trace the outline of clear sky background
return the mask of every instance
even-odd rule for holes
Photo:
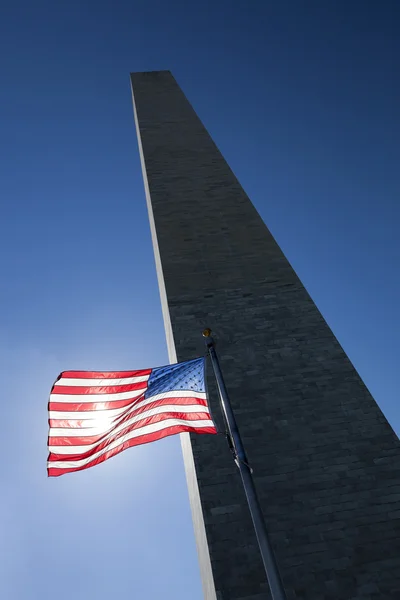
[[[129,71],[171,69],[397,433],[400,432],[398,367],[400,282],[399,199],[399,114],[400,3],[396,0],[264,0],[163,1],[16,0],[2,4],[0,14],[0,232],[0,337],[2,429],[0,440],[0,597],[6,600],[82,600],[120,598],[159,600],[201,600],[202,594],[178,437],[130,450],[91,470],[50,480],[46,477],[47,400],[51,385],[61,369],[118,370],[157,366],[168,362],[132,112]]]

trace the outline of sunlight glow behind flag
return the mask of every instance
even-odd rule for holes
[[[201,358],[159,368],[136,371],[108,372],[66,371],[60,374],[52,389],[49,404],[49,445],[48,476],[55,476],[88,468],[104,461],[129,447],[158,440],[164,437],[182,432],[217,433],[208,408],[205,386],[205,358]]]

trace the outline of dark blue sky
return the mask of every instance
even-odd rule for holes
[[[168,1],[15,1],[0,9],[1,78],[0,95],[1,144],[0,181],[1,212],[0,353],[3,377],[3,432],[0,442],[1,457],[0,596],[12,600],[57,600],[120,597],[172,600],[200,600],[202,596],[178,437],[131,450],[92,470],[55,480],[46,480],[47,398],[52,381],[64,369],[133,369],[165,364],[167,356],[132,113],[129,71],[171,69],[396,431],[400,432],[400,411],[398,407],[399,273],[399,167],[400,113],[399,109],[400,5],[396,0],[235,1],[191,2]]]

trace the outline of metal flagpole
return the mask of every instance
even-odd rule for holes
[[[204,329],[203,334],[213,368],[217,383],[221,407],[224,415],[235,456],[235,461],[239,469],[258,542],[272,597],[273,600],[286,600],[286,595],[282,583],[272,547],[269,540],[265,523],[255,488],[251,469],[248,463],[247,459],[236,421],[225,385],[215,348],[215,344],[210,329]]]

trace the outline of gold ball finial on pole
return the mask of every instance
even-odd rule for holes
[[[205,336],[206,338],[211,336],[211,332],[212,333],[210,328],[206,328],[206,330],[205,328],[202,334],[204,338]]]

